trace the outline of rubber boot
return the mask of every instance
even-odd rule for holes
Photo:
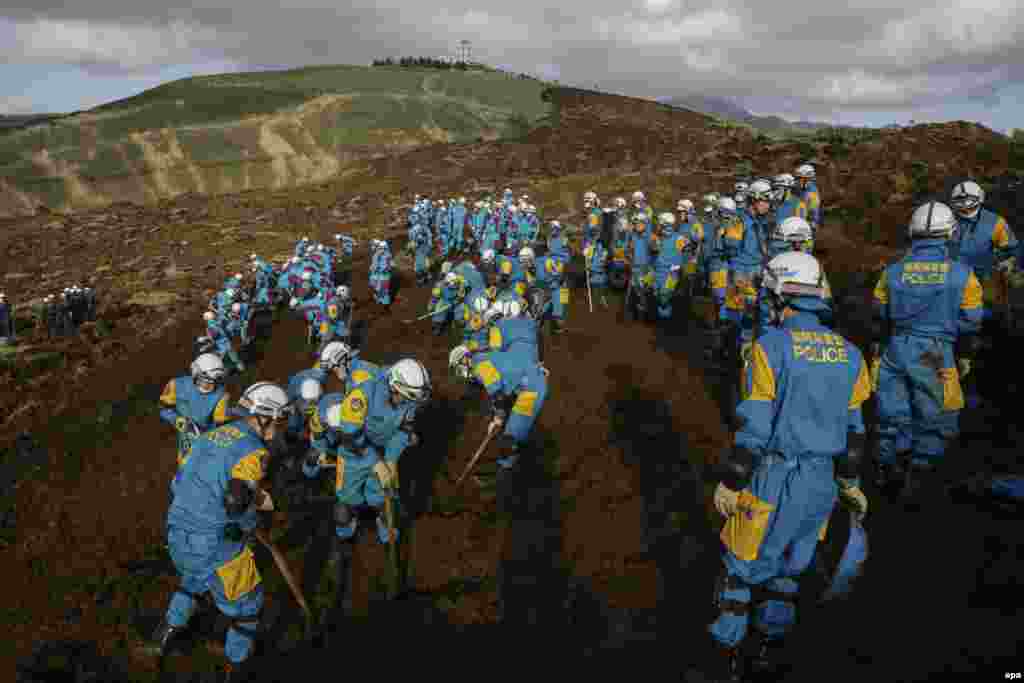
[[[764,680],[777,680],[784,664],[782,657],[785,645],[783,639],[770,639],[763,634],[758,637],[758,643],[754,655],[748,660],[747,667],[748,674],[752,675]]]
[[[727,648],[712,639],[706,658],[699,672],[690,672],[684,677],[685,681],[696,683],[739,683],[743,681],[744,673],[743,661],[738,647]]]
[[[335,535],[332,539],[332,546],[325,571],[333,571],[335,576],[336,590],[334,610],[338,617],[344,617],[346,601],[348,594],[349,574],[351,567],[354,550],[355,538],[343,539]]]
[[[158,657],[158,667],[162,672],[165,657],[167,656],[170,644],[176,634],[184,630],[184,627],[171,626],[164,617],[159,623],[150,639],[143,647],[143,652],[148,655]]]
[[[444,333],[445,325],[443,322],[439,323],[435,322],[436,323],[432,323],[432,331],[435,336],[440,336]]]

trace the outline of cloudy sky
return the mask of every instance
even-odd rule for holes
[[[404,54],[451,55],[458,40],[471,39],[475,58],[497,66],[559,79],[565,83],[654,98],[689,92],[733,98],[755,113],[861,125],[968,119],[1002,131],[1019,126],[1024,108],[1024,16],[1020,0],[837,0],[760,2],[733,0],[562,0],[554,10],[549,0],[519,0],[515,2],[444,0],[198,0],[195,7],[174,8],[175,0],[5,0],[0,11],[0,114],[84,109],[189,75],[333,63],[367,64],[374,58]]]

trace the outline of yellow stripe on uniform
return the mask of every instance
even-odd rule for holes
[[[266,449],[261,448],[251,452],[238,461],[231,470],[231,477],[245,481],[258,482],[264,477],[264,470],[263,463],[268,453]]]
[[[869,398],[872,392],[872,379],[866,363],[862,359],[857,378],[853,388],[848,406],[849,410],[859,408],[861,404]]]
[[[228,409],[230,397],[226,392],[225,394],[216,405],[213,415],[214,422],[218,424],[223,424],[229,420]]]
[[[1004,219],[1000,217],[997,220],[993,230],[992,239],[993,246],[997,248],[1006,248],[1009,243],[1009,229]]]
[[[744,225],[741,221],[735,221],[728,226],[725,231],[725,237],[738,241],[743,241]]]
[[[888,298],[887,271],[883,271],[874,289],[873,294],[875,301],[881,304],[888,304]]]
[[[475,366],[474,371],[476,375],[483,383],[485,387],[489,387],[501,381],[501,374],[490,360],[484,360]]]
[[[159,400],[164,406],[172,408],[176,406],[176,381],[173,379],[167,383]]]
[[[717,271],[712,271],[711,276],[711,285],[712,289],[723,289],[727,288],[728,280],[728,272],[725,270],[721,270]]]
[[[364,424],[368,406],[366,395],[362,389],[354,389],[344,400],[341,405],[341,420],[346,423],[360,426]]]
[[[982,307],[983,303],[983,290],[975,274],[971,272],[968,277],[960,306],[962,310],[975,310]]]
[[[534,407],[538,396],[537,392],[529,391],[524,391],[519,394],[513,407],[512,412],[528,417],[533,416]]]
[[[776,397],[776,385],[774,375],[765,351],[759,342],[753,342],[751,354],[751,373],[750,394],[747,400],[758,401],[773,401]]]
[[[228,601],[234,602],[253,590],[260,583],[261,578],[256,565],[252,549],[247,544],[238,556],[218,568],[216,573],[223,586],[224,594]]]
[[[499,351],[501,350],[503,340],[500,329],[496,326],[490,328],[489,335],[489,345],[492,350]]]
[[[372,378],[372,374],[363,369],[358,369],[352,372],[352,380],[354,384],[361,384],[366,381]]]

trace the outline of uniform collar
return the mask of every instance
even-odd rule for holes
[[[786,329],[798,329],[802,330],[815,329],[827,329],[820,321],[816,313],[806,310],[793,309],[795,313],[786,318],[783,322],[782,327]],[[808,302],[809,305],[805,305],[806,308],[810,308],[812,304]]]
[[[944,238],[934,238],[932,239],[920,239],[912,241],[910,251],[912,255],[921,255],[933,251],[944,257],[948,254],[948,241]]]

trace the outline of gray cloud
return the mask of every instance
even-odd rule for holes
[[[997,104],[999,91],[1021,75],[1024,58],[1024,14],[1018,10],[1019,0],[909,0],[899,5],[888,0],[748,3],[735,0],[566,1],[553,8],[547,0],[508,2],[444,0],[439,5],[408,0],[300,1],[248,0],[244,3],[212,0],[199,7],[169,7],[164,0],[110,0],[86,2],[8,0],[1,19],[13,23],[15,39],[0,45],[0,59],[13,63],[66,63],[97,70],[151,71],[170,64],[218,60],[247,64],[367,63],[374,58],[404,54],[452,54],[458,39],[472,39],[475,56],[487,62],[615,91],[649,97],[684,91],[742,98],[749,103],[776,104],[780,113],[821,114],[839,108],[851,110],[895,110],[937,106],[950,99]]]

